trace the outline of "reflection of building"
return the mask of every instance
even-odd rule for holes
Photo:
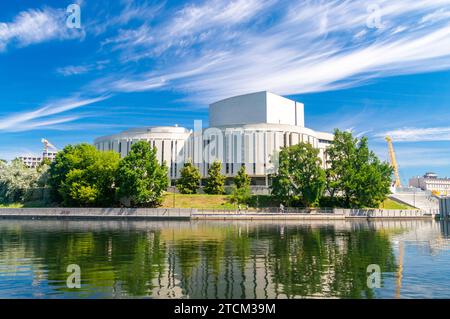
[[[186,160],[191,160],[199,168],[202,176],[206,176],[209,165],[213,160],[218,159],[223,163],[222,173],[229,177],[234,176],[242,165],[246,166],[247,173],[251,176],[254,185],[267,185],[268,181],[267,176],[275,171],[276,153],[283,147],[297,144],[301,142],[309,143],[320,150],[320,155],[325,163],[324,150],[333,138],[332,134],[318,132],[305,127],[304,122],[304,104],[267,92],[259,92],[230,98],[211,104],[209,108],[209,120],[210,128],[204,130],[196,126],[193,132],[180,127],[156,127],[130,130],[114,135],[97,138],[94,143],[98,150],[113,150],[119,152],[122,157],[127,155],[132,144],[140,140],[148,141],[152,146],[157,147],[157,156],[160,162],[164,162],[168,165],[170,178],[175,179],[179,177],[180,169]]]
[[[434,173],[427,173],[423,176],[420,176],[412,178],[408,181],[410,186],[420,188],[420,189],[433,192],[436,195],[450,195],[450,178],[440,178]]]
[[[54,160],[57,152],[53,152],[49,151],[47,152],[42,154],[42,156],[29,155],[25,155],[18,158],[28,167],[31,168],[35,168],[40,164],[41,164],[44,158],[46,158],[52,161]]]

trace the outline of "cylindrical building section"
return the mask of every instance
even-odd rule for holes
[[[97,138],[94,143],[97,149],[105,151],[110,150],[116,151],[123,157],[128,154],[133,144],[140,140],[144,140],[157,149],[157,157],[161,164],[165,162],[169,169],[169,177],[174,180],[180,177],[180,171],[184,164],[189,160],[199,168],[202,177],[206,177],[210,166],[214,160],[219,160],[222,164],[222,172],[229,180],[236,175],[240,168],[245,165],[247,173],[252,179],[253,186],[268,187],[270,175],[276,173],[278,165],[278,153],[284,147],[292,146],[302,142],[309,143],[318,149],[323,166],[326,167],[326,149],[334,138],[332,134],[314,131],[304,126],[303,104],[276,95],[268,92],[259,92],[240,96],[234,97],[210,104],[210,122],[213,126],[203,130],[197,129],[193,131],[178,126],[166,126],[131,129],[118,134]]]
[[[157,158],[160,163],[165,163],[169,169],[169,178],[174,179],[179,178],[179,171],[189,155],[184,153],[190,151],[185,146],[192,132],[182,127],[176,127],[164,126],[162,127],[155,127],[131,129],[114,135],[106,136],[95,139],[94,145],[98,150],[107,151],[115,151],[119,153],[121,157],[125,157],[130,151],[133,144],[142,140],[146,141],[157,150],[156,154]]]

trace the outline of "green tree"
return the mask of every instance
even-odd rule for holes
[[[231,194],[231,202],[241,204],[247,204],[251,197],[250,182],[250,178],[246,172],[246,168],[244,164],[240,169],[237,174],[234,178],[234,183]]]
[[[308,143],[301,143],[290,147],[282,149],[279,155],[279,164],[278,173],[274,176],[271,188],[272,194],[279,200],[287,204],[292,204],[293,200],[299,199],[305,207],[308,207],[317,205],[325,189],[326,184],[325,173],[322,167],[322,162],[318,155],[320,151]]]
[[[181,170],[181,176],[177,182],[177,189],[183,194],[196,194],[200,184],[201,176],[198,168],[193,165],[191,161],[186,162]]]
[[[7,203],[21,202],[22,203],[26,201],[29,193],[33,188],[38,186],[39,179],[41,175],[36,169],[26,167],[20,159],[15,159],[8,164],[0,161],[0,202]]]
[[[43,158],[43,160],[39,163],[37,167],[50,166],[52,162],[49,158]]]
[[[388,163],[382,162],[377,157],[368,147],[368,141],[366,137],[359,139],[353,137],[352,133],[336,130],[333,142],[327,150],[327,189],[330,195],[332,202],[340,202],[345,207],[378,207],[381,202],[386,198],[390,191],[392,169]]]
[[[234,183],[238,189],[247,187],[251,187],[250,186],[251,181],[249,176],[246,172],[246,168],[245,165],[242,165],[237,174],[234,178]]]
[[[127,156],[120,162],[119,168],[117,174],[117,192],[119,199],[129,201],[130,206],[149,207],[158,206],[162,200],[163,193],[169,185],[167,166],[163,163],[161,166],[156,157],[156,149],[150,147],[149,143],[144,141],[140,141],[132,145],[131,150]]]
[[[214,161],[211,165],[208,171],[208,178],[206,179],[206,183],[204,187],[204,189],[205,193],[210,194],[223,194],[224,190],[225,176],[221,174],[222,166],[221,162],[219,161]]]
[[[110,206],[114,204],[115,200],[115,188],[114,181],[120,158],[118,153],[110,151],[106,152],[98,151],[94,146],[87,144],[80,144],[75,146],[69,145],[57,154],[55,160],[51,165],[49,171],[48,183],[51,189],[54,200],[61,203],[66,206]]]

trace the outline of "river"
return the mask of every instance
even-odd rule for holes
[[[304,221],[298,222],[212,221],[134,221],[116,221],[0,220],[0,298],[248,298],[450,298],[450,250],[449,223],[429,220],[367,221]],[[79,266],[80,288],[70,288],[66,280],[72,273],[67,271],[69,265]],[[382,272],[370,275],[367,270],[374,265]]]

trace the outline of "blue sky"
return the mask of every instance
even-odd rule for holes
[[[450,177],[450,0],[417,1],[413,0],[344,1],[218,0],[187,2],[180,1],[96,0],[14,0],[0,2],[0,158],[11,159],[18,155],[41,152],[40,138],[44,137],[60,148],[69,143],[90,142],[96,137],[136,126],[169,125],[177,124],[192,128],[194,118],[207,121],[207,104],[222,98],[244,93],[266,90],[305,102],[306,125],[318,130],[331,131],[336,127],[369,137],[371,146],[381,158],[386,159],[388,151],[383,137],[388,134],[394,139],[403,180],[430,170]],[[81,7],[81,28],[68,28],[66,8],[74,2]]]

